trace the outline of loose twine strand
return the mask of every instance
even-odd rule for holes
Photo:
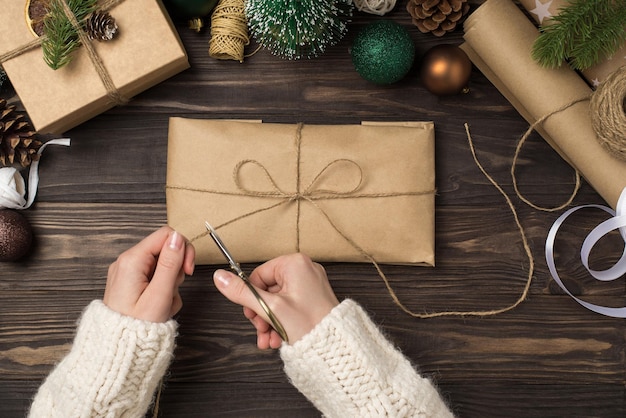
[[[243,63],[245,46],[249,45],[250,41],[248,30],[248,23],[245,14],[245,6],[243,0],[221,0],[213,11],[211,19],[211,38],[209,42],[209,55],[214,58],[224,60],[228,59],[237,60]]]
[[[128,99],[122,96],[115,86],[109,73],[95,50],[92,43],[83,27],[83,23],[88,17],[79,22],[65,0],[54,0],[60,2],[66,16],[77,32],[81,43],[86,49],[90,59],[107,92],[107,95],[115,105],[122,105],[127,103]],[[43,35],[15,49],[0,55],[0,64],[5,62],[41,45],[48,37]],[[100,5],[99,10],[106,11],[114,7],[125,0],[107,0]]]
[[[567,109],[581,102],[590,101],[589,108],[592,127],[600,144],[617,158],[626,161],[626,66],[622,66],[611,74],[592,94],[572,101],[541,117],[531,125],[520,139],[516,148],[510,172],[514,188],[518,198],[528,205],[537,210],[548,212],[560,211],[572,203],[581,186],[581,174],[575,167],[575,186],[568,200],[559,206],[550,208],[537,205],[525,197],[519,190],[515,171],[521,149],[534,129],[550,117]]]
[[[547,119],[555,114],[563,111],[578,103],[589,100],[588,96],[574,100],[547,114],[538,119],[531,125],[520,139],[517,145],[510,171],[512,179],[513,186],[516,194],[520,200],[537,210],[548,212],[552,212],[561,210],[571,204],[580,189],[581,183],[581,177],[579,172],[575,168],[575,188],[566,202],[556,207],[549,208],[540,206],[527,199],[520,191],[518,187],[517,180],[515,172],[518,159],[522,148],[528,138],[537,126],[541,124]]]

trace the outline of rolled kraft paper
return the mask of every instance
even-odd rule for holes
[[[566,65],[556,69],[547,69],[538,65],[531,57],[532,46],[539,33],[535,26],[511,0],[491,0],[486,2],[470,15],[464,24],[466,42],[461,46],[475,64],[530,124],[542,117],[577,100],[591,96],[591,90],[580,76]],[[548,143],[586,179],[611,207],[615,208],[621,192],[626,186],[626,163],[612,156],[598,141],[592,127],[588,100],[575,104],[549,117],[537,130]]]

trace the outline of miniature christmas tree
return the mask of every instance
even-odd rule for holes
[[[324,52],[326,48],[335,44],[347,33],[347,25],[352,15],[353,5],[351,0],[247,0],[246,5],[246,14],[249,24],[250,32],[259,43],[273,54],[290,59],[308,58],[317,56]]]

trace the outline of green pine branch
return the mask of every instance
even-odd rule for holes
[[[82,22],[96,7],[97,0],[53,0],[50,4],[50,9],[44,20],[44,31],[45,37],[42,43],[44,61],[53,69],[58,69],[69,63],[72,58],[72,54],[80,45],[80,41],[77,32],[65,14],[60,1],[66,1],[68,6],[73,12],[78,22]]]
[[[605,58],[611,56],[626,42],[626,0],[571,0],[568,5],[559,9],[558,15],[552,17],[551,22],[540,28],[541,33],[534,43],[531,56],[541,65],[548,68],[557,68],[564,62],[568,61],[574,69],[583,70],[601,62]]]

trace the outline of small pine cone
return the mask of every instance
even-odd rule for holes
[[[406,7],[412,18],[412,22],[423,33],[430,33],[441,38],[445,33],[453,31],[460,22],[462,17],[468,13],[470,7],[466,0],[409,0]]]
[[[28,122],[24,120],[24,114],[15,112],[15,106],[11,105],[9,106],[6,100],[0,98],[0,166],[9,166],[20,165],[24,167],[30,166],[31,162],[39,159],[37,152],[43,143],[34,138],[35,132]]]
[[[118,31],[118,27],[114,18],[107,12],[103,12],[95,11],[87,19],[85,23],[85,29],[90,40],[108,41],[114,38]]]

